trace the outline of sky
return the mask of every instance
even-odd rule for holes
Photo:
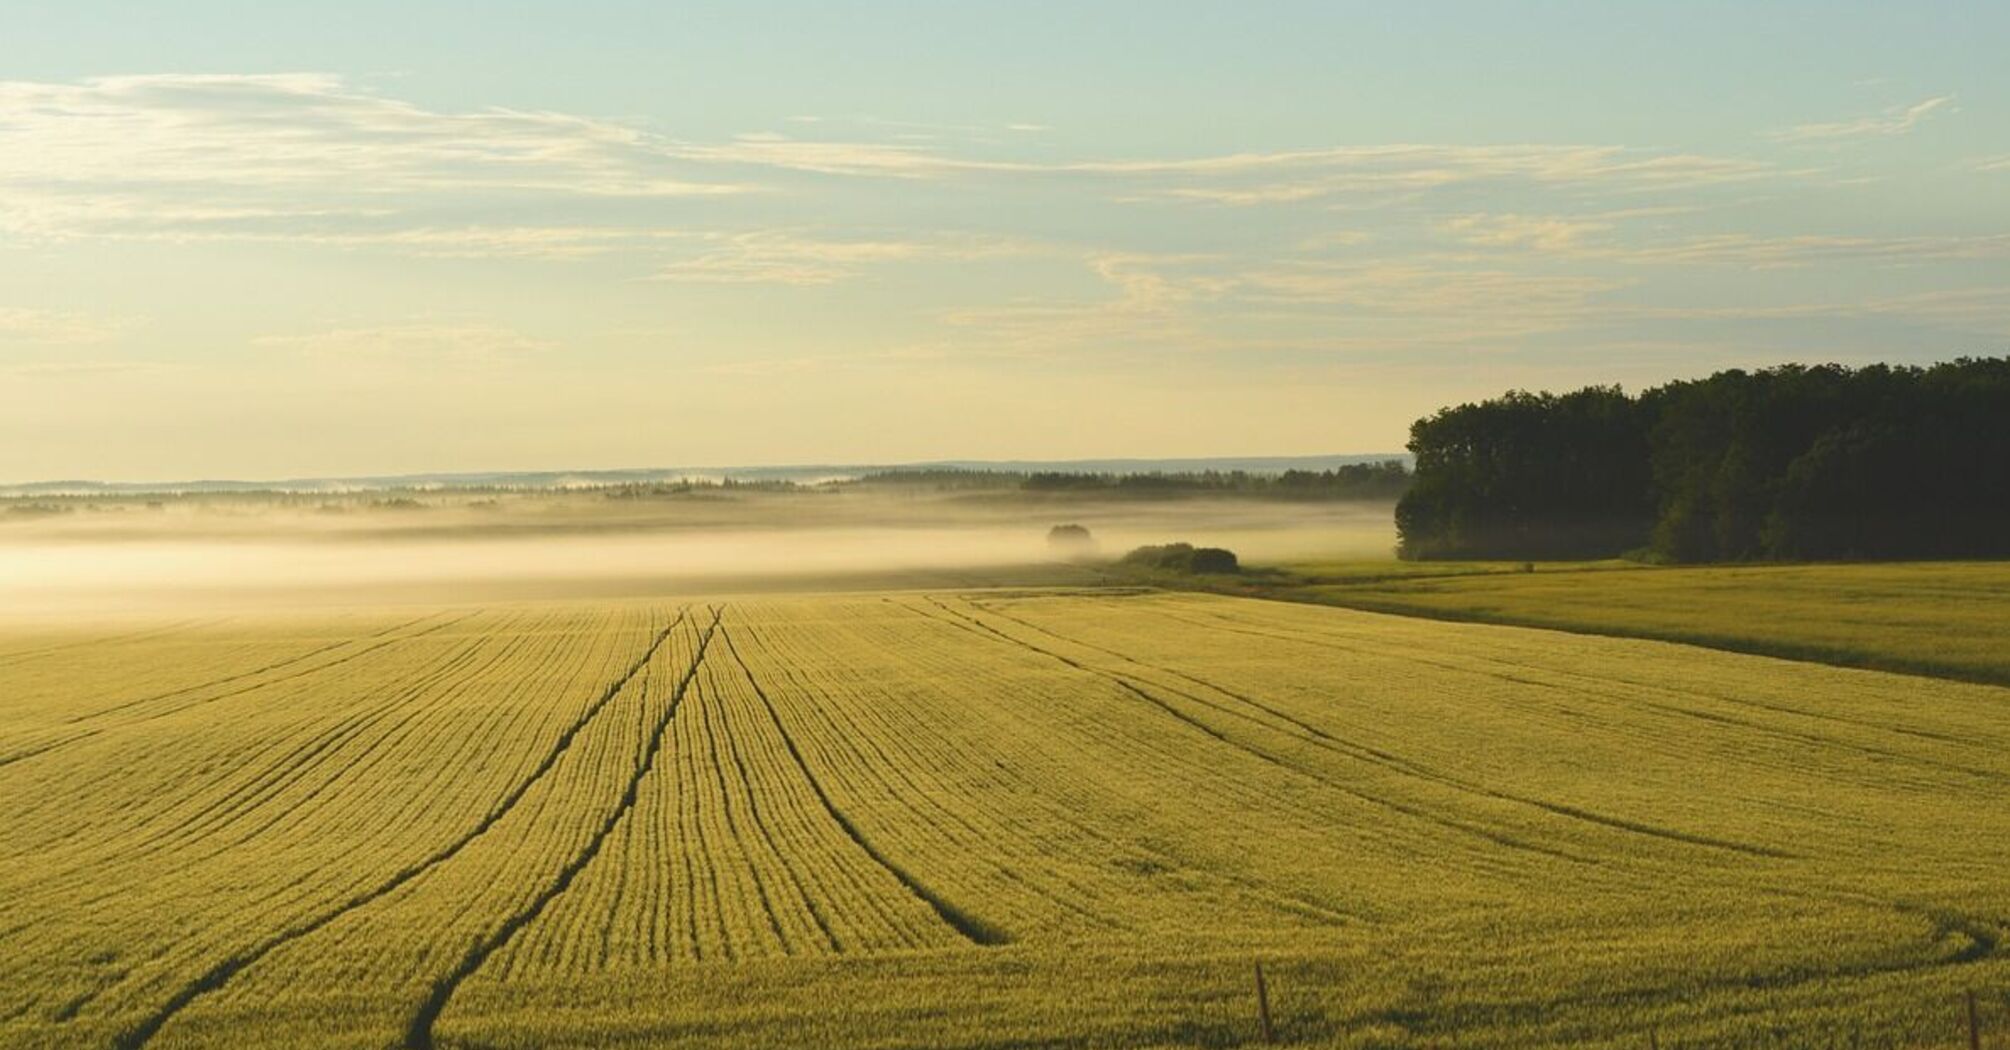
[[[1417,416],[1504,390],[1660,381],[1792,361],[1927,362],[2010,350],[2010,3],[1112,3],[902,3],[0,1],[0,480],[265,478],[431,471],[1397,451]]]

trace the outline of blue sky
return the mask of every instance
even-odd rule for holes
[[[942,458],[1291,453],[1395,449],[1417,414],[1501,389],[1671,378],[1789,360],[1931,360],[2010,347],[2010,75],[1999,53],[2010,19],[2003,4],[424,4],[79,3],[6,5],[0,60],[0,478],[155,477]]]

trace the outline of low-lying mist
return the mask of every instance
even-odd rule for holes
[[[284,499],[98,506],[0,524],[0,615],[23,617],[198,612],[308,605],[480,601],[807,590],[1095,582],[1101,575],[1092,563],[1072,563],[1047,545],[1048,528],[1072,522],[1090,529],[1099,555],[1112,558],[1139,544],[1180,541],[1231,548],[1249,563],[1308,557],[1386,557],[1395,541],[1388,505],[1345,502],[1299,504],[1227,499],[1093,501],[926,494],[712,492],[677,498],[614,500],[592,494],[519,494],[504,498],[360,500],[340,505],[301,505]]]

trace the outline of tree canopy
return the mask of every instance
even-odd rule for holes
[[[1616,387],[1590,387],[1567,394],[1510,392],[1496,399],[1449,408],[1413,424],[1409,448],[1416,456],[1415,481],[1396,509],[1402,554],[1412,558],[1600,558],[1639,550],[1672,561],[1990,556],[2010,553],[2010,358],[1963,359],[1928,367],[1792,365],[1665,384],[1632,398]]]

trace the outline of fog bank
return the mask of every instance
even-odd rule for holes
[[[1250,562],[1312,556],[1387,557],[1394,540],[1387,506],[1354,504],[1290,505],[1229,501],[1075,504],[756,495],[643,507],[582,498],[529,500],[507,508],[453,506],[332,514],[253,506],[198,513],[110,513],[0,526],[0,614],[19,616],[160,611],[227,611],[253,607],[720,593],[728,591],[1095,582],[1096,569],[1064,563],[1047,545],[1046,529],[1068,521],[1090,528],[1101,554],[1113,557],[1136,545],[1177,540],[1228,547]]]

